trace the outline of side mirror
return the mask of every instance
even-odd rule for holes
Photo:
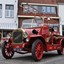
[[[34,34],[38,34],[38,31],[34,29],[32,32]]]

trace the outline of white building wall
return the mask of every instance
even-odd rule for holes
[[[18,28],[18,19],[17,14],[18,4],[18,0],[0,0],[0,4],[2,4],[2,18],[0,18],[0,29],[14,29]],[[14,18],[5,18],[5,5],[8,4],[14,5]]]
[[[64,25],[64,4],[59,4],[58,7],[58,14],[60,18],[60,33],[62,36],[62,25]]]

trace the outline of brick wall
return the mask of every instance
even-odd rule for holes
[[[57,0],[19,0],[19,3],[24,2],[29,3],[27,2],[32,3],[36,3],[47,4],[57,4]]]

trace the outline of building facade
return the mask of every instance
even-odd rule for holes
[[[3,34],[0,36],[5,37],[7,33],[12,31],[14,29],[18,28],[18,19],[17,15],[18,7],[18,0],[0,0],[0,34]]]
[[[37,16],[41,16],[42,17],[44,22],[47,23],[49,23],[50,26],[54,27],[54,29],[59,31],[59,28],[58,24],[60,23],[59,20],[58,11],[57,13],[58,9],[57,0],[18,0],[18,27],[20,28],[22,24],[22,21],[26,20],[26,22],[28,18],[29,19],[34,19],[34,16],[39,17]],[[29,21],[30,20],[28,20],[28,21]]]
[[[60,34],[64,36],[64,0],[59,0],[58,3],[58,14],[60,18]]]

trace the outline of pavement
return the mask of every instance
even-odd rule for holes
[[[0,64],[64,64],[64,55],[58,55],[56,51],[48,52],[49,53],[44,53],[43,57],[41,61],[37,62],[34,61],[31,54],[30,53],[22,55],[22,54],[15,53],[12,59],[6,59],[2,56],[1,49],[0,50]]]

